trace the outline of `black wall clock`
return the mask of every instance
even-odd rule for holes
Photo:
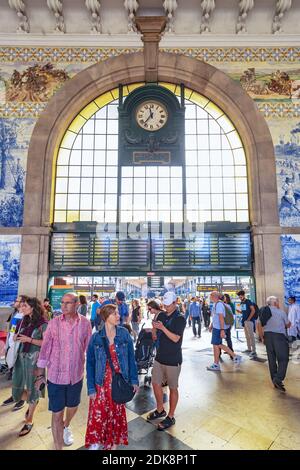
[[[185,140],[184,117],[184,102],[183,97],[180,102],[177,97],[169,90],[161,86],[154,84],[149,84],[134,90],[124,101],[121,95],[119,105],[119,162],[120,166],[127,165],[184,165]]]

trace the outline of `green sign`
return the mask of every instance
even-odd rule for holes
[[[50,302],[51,306],[52,304],[53,310],[60,310],[61,308],[61,300],[64,295],[71,292],[72,292],[73,294],[74,290],[73,286],[51,286],[49,294]]]

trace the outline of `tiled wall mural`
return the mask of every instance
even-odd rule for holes
[[[10,306],[17,294],[19,277],[21,242],[21,236],[7,235],[0,235],[0,307]]]
[[[285,235],[281,237],[282,249],[282,258],[284,277],[285,299],[286,304],[289,296],[295,296],[299,302],[300,300],[300,235]]]
[[[27,157],[29,143],[35,121],[31,119],[8,119],[0,118],[0,227],[18,227],[22,226],[23,219],[24,191]]]

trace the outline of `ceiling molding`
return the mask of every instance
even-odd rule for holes
[[[269,35],[241,35],[231,34],[225,35],[207,34],[183,35],[165,34],[162,39],[160,45],[162,47],[178,48],[215,47],[281,47],[300,47],[300,35],[289,35],[285,34],[275,35],[267,34]],[[103,34],[95,36],[90,34],[84,35],[80,35],[66,34],[62,37],[61,35],[36,35],[32,34],[28,35],[4,34],[0,34],[0,46],[24,46],[37,47],[41,46],[58,47],[70,46],[79,47],[120,47],[124,48],[137,47],[142,47],[142,41],[140,35],[133,33],[115,34],[113,35]]]

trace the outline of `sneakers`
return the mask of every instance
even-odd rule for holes
[[[238,355],[236,355],[233,359],[234,364],[239,365],[242,361],[243,360],[242,356]]]
[[[91,444],[88,449],[89,450],[100,450],[100,446],[101,448],[100,444],[96,443],[95,444]]]
[[[219,364],[214,364],[216,363],[212,364],[211,366],[207,366],[206,370],[207,369],[209,371],[214,371],[219,372],[221,371],[220,366]]]
[[[14,403],[13,397],[12,396],[10,397],[4,401],[3,402],[1,406],[8,406]]]
[[[247,354],[251,353],[251,350],[247,349],[241,352]]]
[[[63,438],[65,445],[68,446],[72,445],[74,441],[73,435],[71,430],[70,427],[64,427]]]
[[[249,355],[249,357],[254,359],[257,358],[257,353],[255,352],[251,352]]]
[[[17,402],[12,409],[12,411],[17,411],[24,407],[25,401],[23,400],[21,400]]]

